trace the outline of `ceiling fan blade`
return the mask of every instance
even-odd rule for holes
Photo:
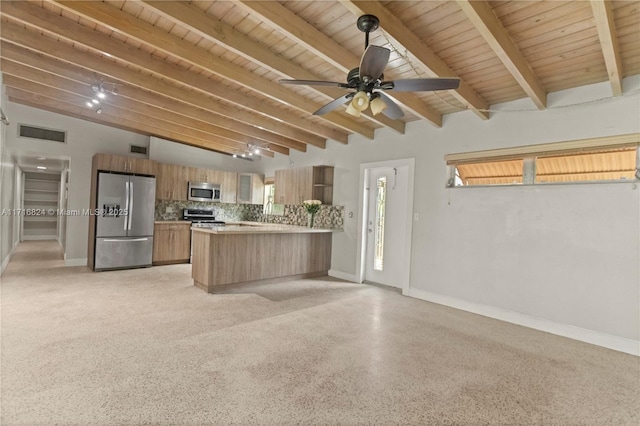
[[[322,107],[313,113],[313,115],[322,115],[332,111],[349,101],[354,95],[354,93],[349,93],[345,95],[335,99]]]
[[[283,79],[279,80],[280,85],[281,84],[301,85],[322,86],[334,86],[347,88],[349,86],[344,83],[328,81],[304,80]]]
[[[382,99],[387,106],[387,108],[382,111],[382,114],[392,119],[399,119],[404,115],[402,111],[391,98],[384,94],[380,92],[376,92],[378,96]]]
[[[382,87],[384,84],[393,83],[393,88],[387,90],[399,92],[427,91],[446,90],[457,89],[461,81],[457,78],[425,78],[423,79],[404,79],[387,82],[381,82]]]
[[[359,73],[361,77],[369,77],[374,80],[379,79],[382,75],[385,68],[388,62],[390,54],[390,50],[383,47],[373,45],[369,45],[363,55],[361,61],[359,69]]]

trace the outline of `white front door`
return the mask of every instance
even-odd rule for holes
[[[380,167],[369,169],[367,185],[368,191],[366,238],[366,248],[364,280],[370,282],[401,288],[403,284],[405,261],[405,250],[408,186],[408,167]]]

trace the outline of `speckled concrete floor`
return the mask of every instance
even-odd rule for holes
[[[436,425],[446,424],[561,425],[637,425],[640,418],[640,362],[636,357],[406,297],[384,288],[348,283],[326,278],[260,286],[227,294],[209,295],[191,286],[188,264],[123,271],[92,273],[83,268],[65,268],[53,243],[23,243],[2,277],[1,425],[128,425],[325,424]]]

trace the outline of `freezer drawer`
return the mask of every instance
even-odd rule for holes
[[[118,238],[97,238],[95,252],[95,270],[127,268],[151,266],[152,262],[153,244],[153,236],[146,237]]]

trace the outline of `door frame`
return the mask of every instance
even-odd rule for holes
[[[359,192],[358,196],[360,201],[358,207],[358,231],[357,246],[356,269],[356,279],[358,283],[362,283],[364,279],[366,263],[366,249],[367,229],[368,205],[370,191],[366,191],[366,187],[368,183],[370,171],[372,169],[383,167],[408,167],[407,199],[407,203],[405,207],[406,220],[405,237],[405,256],[403,268],[404,273],[400,281],[402,285],[402,295],[408,295],[410,286],[411,256],[411,249],[412,245],[411,241],[413,220],[413,202],[414,186],[415,158],[408,158],[406,159],[400,159],[360,164]]]

